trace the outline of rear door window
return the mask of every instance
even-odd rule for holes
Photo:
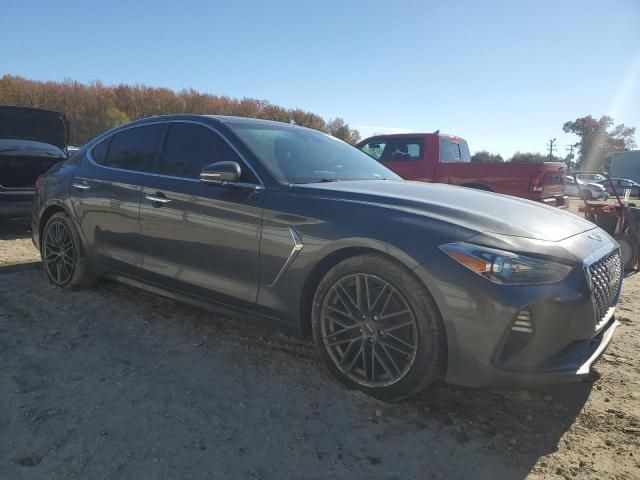
[[[210,164],[222,161],[235,161],[241,165],[242,173],[240,182],[257,183],[254,176],[224,139],[211,130],[200,125],[185,123],[172,123],[169,128],[165,145],[156,169],[156,173],[187,178],[198,178],[203,168]]]
[[[149,172],[152,170],[154,158],[158,144],[164,125],[162,124],[156,124],[132,128],[116,133],[111,140],[106,155],[102,161],[96,157],[95,153],[100,154],[100,151],[94,151],[94,160],[104,166],[129,170]]]

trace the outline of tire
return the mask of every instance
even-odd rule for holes
[[[589,201],[593,199],[593,194],[588,190],[584,190],[583,196],[585,200]]]
[[[631,234],[627,231],[625,234],[615,236],[615,239],[619,244],[621,248],[621,252],[623,267],[625,271],[631,270],[635,268],[637,262],[638,254],[638,249],[636,245],[631,237]]]
[[[41,256],[45,272],[51,285],[57,287],[74,289],[88,287],[94,283],[95,278],[90,272],[79,235],[73,223],[65,213],[60,212],[51,216],[43,230],[41,242]]]
[[[432,297],[422,283],[407,269],[394,261],[374,253],[347,258],[329,270],[317,287],[313,301],[311,318],[314,341],[320,355],[331,373],[345,385],[386,401],[397,401],[413,395],[443,375],[446,355],[445,333],[439,312]],[[361,293],[358,301],[358,284]]]

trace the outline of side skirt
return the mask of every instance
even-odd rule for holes
[[[103,271],[101,276],[162,296],[184,303],[192,305],[202,309],[222,316],[241,320],[262,329],[269,330],[273,330],[293,336],[302,337],[302,332],[292,324],[272,316],[267,315],[254,311],[197,297],[135,279],[113,272],[107,272]]]

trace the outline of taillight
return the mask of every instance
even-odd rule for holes
[[[36,192],[40,193],[41,177],[42,176],[38,176],[36,179],[34,187]]]
[[[544,187],[544,172],[537,172],[532,175],[530,183],[530,191],[533,192],[542,192]]]

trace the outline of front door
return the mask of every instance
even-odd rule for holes
[[[254,303],[257,295],[259,271],[259,248],[263,194],[256,178],[222,137],[207,126],[186,122],[169,123],[164,147],[157,160],[153,175],[148,177],[143,187],[141,205],[141,233],[144,246],[143,269],[147,280],[160,285],[209,299],[223,301],[227,298]],[[223,160],[237,161],[244,171],[240,181],[233,184],[209,184],[198,181],[199,174],[204,166]]]

